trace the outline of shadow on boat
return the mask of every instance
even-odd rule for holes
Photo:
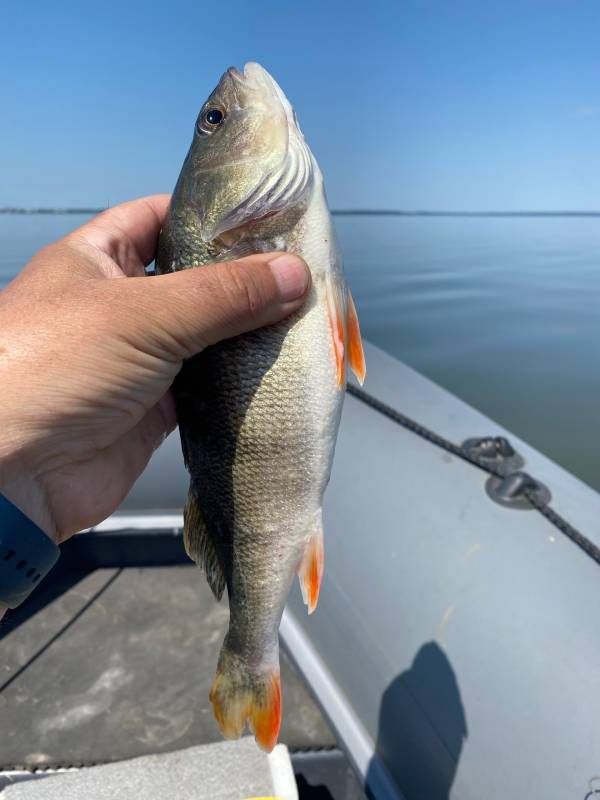
[[[384,692],[380,708],[376,754],[370,765],[366,780],[368,796],[374,800],[381,795],[381,761],[406,799],[448,800],[465,740],[468,734],[465,713],[456,676],[448,658],[436,642],[428,642],[420,648],[410,668],[396,677]]]
[[[74,593],[70,591],[94,570],[86,568],[73,569],[67,558],[64,563],[59,563],[52,573],[52,580],[47,581],[20,606],[7,614],[0,622],[0,641],[33,618],[44,609],[56,602],[55,610],[58,624],[47,630],[47,622],[33,623],[33,628],[26,628],[20,644],[31,652],[21,665],[8,670],[10,675],[0,684],[0,693],[4,692],[55,643],[86,611],[114,581],[122,570],[118,569],[107,572],[97,589],[91,594],[83,594],[74,608],[72,601]],[[64,597],[66,602],[64,606],[60,606]]]
[[[95,568],[73,569],[71,565],[59,561],[52,571],[50,578],[40,585],[39,589],[31,594],[24,603],[17,608],[10,611],[0,622],[0,641],[49,605],[53,603],[65,594],[88,575]]]

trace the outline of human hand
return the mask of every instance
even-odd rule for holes
[[[288,254],[264,254],[151,278],[144,277],[144,268],[154,257],[158,234],[168,206],[169,195],[157,195],[129,202],[108,210],[59,241],[43,249],[0,294],[0,384],[3,393],[0,408],[0,491],[57,542],[108,517],[124,498],[156,448],[177,423],[169,387],[185,360],[215,342],[282,319],[303,303],[310,279],[304,262]]]

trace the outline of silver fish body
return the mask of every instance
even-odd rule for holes
[[[303,257],[310,269],[313,282],[304,308],[279,323],[211,346],[185,364],[174,386],[184,457],[192,480],[185,513],[185,540],[188,554],[203,567],[217,599],[227,586],[231,618],[211,694],[215,715],[225,736],[237,737],[248,720],[260,745],[269,751],[276,743],[281,717],[279,674],[278,630],[283,608],[296,572],[310,612],[316,605],[323,568],[321,505],[331,469],[343,398],[344,339],[352,325],[345,320],[354,309],[346,288],[339,252],[324,193],[322,177],[298,127],[294,113],[277,84],[259,65],[249,64],[242,73],[229,69],[201,112],[196,134],[175,190],[159,244],[157,271],[162,273],[252,253],[287,250]],[[229,121],[237,152],[249,159],[231,157],[232,145],[223,134]],[[221,130],[204,131],[216,110],[222,115]],[[261,137],[260,128],[265,127],[266,144]]]

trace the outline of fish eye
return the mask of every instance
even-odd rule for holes
[[[199,116],[196,127],[198,135],[211,135],[220,126],[225,119],[226,115],[225,111],[217,107],[208,107]]]
[[[206,122],[207,123],[212,126],[216,126],[220,124],[224,119],[224,115],[221,110],[216,108],[206,110],[204,117]]]

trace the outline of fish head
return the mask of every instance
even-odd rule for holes
[[[309,193],[313,178],[313,158],[306,144],[291,105],[278,85],[265,69],[256,63],[247,63],[242,73],[235,68],[228,69],[200,111],[196,124],[193,141],[185,165],[188,200],[198,210],[201,238],[208,243],[225,232],[274,214],[304,200]]]

